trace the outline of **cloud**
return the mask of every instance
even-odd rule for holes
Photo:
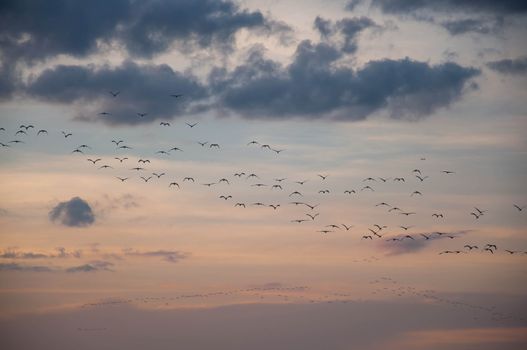
[[[371,6],[379,8],[384,13],[396,15],[404,17],[410,16],[415,19],[437,24],[443,27],[452,35],[460,35],[468,33],[489,34],[495,34],[503,27],[506,17],[515,16],[522,16],[527,14],[527,4],[525,1],[513,0],[499,1],[487,0],[478,1],[466,0],[445,0],[441,1],[427,0],[416,0],[412,1],[400,0],[372,0]],[[436,18],[442,16],[447,16],[449,20],[438,21]],[[472,16],[470,18],[462,17],[468,15]]]
[[[183,41],[203,47],[232,45],[234,33],[244,28],[252,28],[266,26],[267,20],[261,12],[241,9],[234,2],[227,0],[166,0],[148,1],[116,0],[109,2],[102,0],[95,0],[72,4],[66,0],[55,0],[41,1],[21,0],[3,2],[0,13],[0,41],[5,55],[31,61],[63,54],[79,57],[83,57],[99,50],[101,45],[116,41],[132,55],[146,57],[167,51],[175,41]]]
[[[82,251],[80,250],[69,252],[63,247],[59,247],[55,249],[58,252],[55,254],[50,253],[30,252],[18,251],[16,248],[8,247],[0,254],[0,258],[9,259],[35,259],[58,258],[67,258],[71,257],[80,258],[82,255]]]
[[[504,59],[490,62],[486,63],[489,68],[502,74],[512,75],[523,74],[527,74],[527,57],[521,57],[514,59]]]
[[[434,65],[409,59],[395,60],[387,59],[371,61],[357,71],[347,67],[335,67],[334,63],[345,54],[332,44],[322,42],[317,44],[307,40],[299,44],[292,63],[285,67],[274,61],[265,58],[261,52],[256,51],[252,53],[245,63],[230,72],[220,69],[213,71],[210,80],[214,95],[218,97],[220,106],[239,113],[248,118],[279,118],[300,116],[309,119],[325,117],[343,120],[361,120],[382,109],[387,108],[391,117],[417,119],[431,114],[440,108],[447,107],[462,97],[470,80],[480,74],[479,70],[450,63]]]
[[[71,273],[84,272],[108,271],[114,271],[109,268],[114,265],[113,263],[106,261],[94,261],[89,263],[81,265],[68,268],[65,269],[65,272]]]
[[[61,202],[49,212],[49,217],[51,221],[60,223],[63,225],[73,227],[83,227],[88,226],[94,223],[95,217],[89,204],[79,197],[75,197],[70,200],[65,202]]]
[[[333,39],[338,33],[341,37],[340,49],[346,53],[354,53],[358,50],[357,43],[358,34],[369,27],[380,27],[373,21],[367,17],[344,18],[334,23],[332,21],[324,19],[319,16],[317,16],[314,22],[314,26],[319,32],[323,40]]]
[[[0,271],[15,271],[36,272],[51,272],[55,270],[47,266],[29,265],[23,265],[16,263],[0,263]]]
[[[205,87],[200,84],[195,77],[189,74],[183,74],[173,70],[167,65],[155,65],[151,64],[139,65],[130,61],[126,61],[118,67],[112,67],[78,66],[74,65],[68,66],[62,65],[46,70],[27,87],[27,94],[49,102],[74,103],[95,102],[97,110],[85,110],[79,118],[89,121],[101,119],[110,124],[133,124],[149,122],[158,119],[171,119],[176,116],[181,116],[191,112],[191,101],[203,99],[208,96]],[[121,92],[117,98],[110,97],[109,90],[117,90]],[[170,94],[184,94],[179,98],[170,97]],[[140,118],[136,113],[148,113],[144,118]],[[103,117],[98,114],[103,111],[111,114]]]
[[[428,11],[454,12],[463,11],[470,13],[476,12],[497,14],[501,15],[527,13],[527,2],[520,0],[504,0],[500,1],[490,0],[481,0],[477,1],[469,0],[414,0],[410,1],[406,0],[372,0],[370,5],[380,8],[384,13],[399,14],[408,14],[413,12],[425,10]]]
[[[483,20],[479,19],[465,19],[444,21],[439,24],[444,27],[451,35],[460,35],[465,34],[469,32],[473,32],[481,34],[487,34],[497,32],[501,25],[497,24],[489,24],[488,21]]]
[[[190,255],[187,253],[170,250],[145,251],[141,251],[135,250],[129,248],[127,249],[123,249],[124,254],[128,256],[151,257],[160,257],[164,260],[169,262],[176,263],[181,260],[185,259]]]
[[[433,232],[427,232],[425,233],[418,233],[410,235],[415,239],[405,238],[404,239],[404,235],[395,238],[402,239],[399,241],[387,241],[386,239],[379,241],[378,247],[386,252],[387,255],[397,255],[413,253],[417,252],[422,250],[435,241],[439,240],[443,240],[446,238],[444,236],[438,235]],[[446,235],[451,236],[458,237],[463,235],[469,232],[468,230],[460,230],[462,231],[457,231],[446,233]],[[430,239],[425,239],[422,235],[426,235]]]

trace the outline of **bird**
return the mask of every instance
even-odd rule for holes
[[[270,149],[273,151],[277,154],[279,154],[285,150],[283,149]]]
[[[144,163],[142,164],[149,163],[150,163],[150,160],[148,159],[140,159],[139,158],[138,163]]]
[[[525,206],[521,207],[515,204],[512,205],[520,212],[524,210],[526,207],[527,209],[527,206]]]
[[[158,179],[162,176],[167,174],[163,173],[165,172],[159,174],[155,173],[152,173],[152,175],[156,176]]]
[[[381,226],[377,224],[372,225],[376,227],[380,230],[378,231],[380,231],[385,228],[387,228],[387,226]]]
[[[192,177],[186,177],[183,179],[183,183],[185,181],[190,181],[195,182],[194,178]]]
[[[99,158],[95,159],[94,160],[92,159],[87,159],[87,161],[89,161],[93,163],[94,164],[98,163],[96,162],[103,160]]]
[[[370,235],[363,235],[361,239],[361,240],[364,239],[368,239],[372,240],[372,236]]]
[[[374,191],[374,189],[369,186],[365,186],[360,190],[362,191],[366,189],[368,189],[372,191]]]
[[[108,165],[103,165],[98,168],[101,169],[114,168],[112,166]]]
[[[117,146],[119,146],[120,143],[125,142],[122,140],[117,141],[115,140],[110,141],[115,144]]]
[[[127,180],[129,179],[127,178],[115,177],[118,179],[122,182],[126,181]]]
[[[476,209],[477,212],[481,215],[482,215],[488,210],[481,210],[476,207],[473,208]]]
[[[391,179],[389,178],[385,178],[379,177],[379,179],[383,182],[387,182],[387,180]]]
[[[370,177],[366,178],[363,180],[363,182],[368,181],[376,181],[374,178]]]
[[[519,251],[514,251],[508,250],[506,249],[505,251],[510,254],[513,255],[511,254],[519,253]]]
[[[280,207],[280,204],[273,204],[275,205],[271,204],[269,205],[267,205],[275,210],[279,207]]]
[[[488,251],[493,254],[494,254],[494,252],[491,248],[487,247],[483,249],[485,250],[483,251]]]
[[[132,170],[141,171],[146,169],[141,167],[140,167],[136,167],[131,169]]]
[[[67,133],[64,131],[62,131],[62,135],[63,134],[65,138],[67,138],[73,135],[72,133]]]
[[[417,214],[414,212],[402,212],[399,214],[407,216]]]
[[[405,230],[406,231],[410,228],[414,226],[398,226],[401,228]]]
[[[482,216],[480,215],[479,215],[473,212],[471,212],[470,215],[472,215],[476,218],[474,219],[478,219]]]
[[[116,92],[112,91],[109,91],[109,92],[114,98],[118,96],[120,93],[120,91],[114,91]]]
[[[224,196],[226,195],[222,195],[218,197],[221,199],[227,200],[231,198],[233,197],[230,195]]]
[[[281,182],[287,179],[285,178],[276,178],[273,180],[277,182]]]
[[[309,217],[313,220],[315,220],[316,217],[319,216],[319,213],[314,214],[312,215],[308,213],[306,214],[305,215]]]
[[[405,182],[405,179],[402,177],[397,177],[392,181],[399,182]]]
[[[422,174],[420,169],[415,169],[411,171],[413,172],[411,173],[419,173],[421,175]]]
[[[310,205],[306,203],[300,203],[307,206],[308,207],[312,210],[316,208],[316,206],[317,208],[319,204],[314,205]]]
[[[271,189],[277,188],[278,189],[283,190],[282,186],[280,185],[276,184],[272,186]]]
[[[441,172],[448,175],[449,174],[453,174],[456,172],[447,170],[442,170]]]
[[[107,112],[100,112],[99,115],[104,116],[108,116],[112,114],[108,112]]]
[[[219,149],[220,147],[220,145],[216,143],[213,143],[209,145],[209,148],[214,148],[212,147]]]
[[[328,175],[324,175],[318,174],[318,176],[323,180],[327,180],[325,179],[329,176]]]
[[[192,124],[187,122],[187,123],[185,124],[191,128],[195,127],[198,123],[199,122],[192,123]]]
[[[335,231],[329,230],[318,230],[320,231],[316,231],[319,232],[320,232],[325,234],[330,233]]]
[[[169,155],[169,152],[162,150],[160,150],[156,152],[156,154],[160,154]]]
[[[76,149],[71,152],[72,153],[79,153],[84,154],[84,152],[83,151],[79,149]]]
[[[225,178],[223,178],[219,180],[218,183],[224,182],[228,184],[230,184],[230,182]]]
[[[390,207],[390,205],[384,202],[383,202],[376,204],[375,207],[383,206],[387,206]]]
[[[176,182],[171,182],[169,185],[169,187],[174,186],[178,186],[176,187],[180,188],[179,184]]]
[[[304,185],[307,181],[308,180],[304,180],[302,181],[295,181],[295,183],[302,185]]]
[[[255,187],[263,187],[268,185],[261,183],[256,183],[258,184],[253,184],[250,186]]]
[[[153,176],[145,177],[141,176],[140,178],[144,180],[145,182],[145,183],[149,181],[152,177]]]
[[[125,157],[121,158],[117,157],[113,158],[120,161],[121,164],[124,160],[126,160],[129,158]]]
[[[172,94],[169,96],[176,98],[176,99],[179,98],[183,96],[183,94]]]
[[[295,191],[293,192],[288,196],[290,197],[294,195],[304,196],[300,193],[301,192]]]
[[[27,132],[23,130],[19,130],[14,134],[16,135],[20,134],[24,134],[27,135]]]
[[[262,145],[261,144],[261,148],[266,148],[271,149],[270,145],[266,144]]]
[[[420,176],[416,175],[416,179],[417,178],[422,182],[427,178],[429,177],[427,176],[422,177]]]
[[[355,193],[356,195],[356,191],[354,190],[346,190],[345,189],[344,194],[350,194]]]
[[[330,192],[330,191],[326,189],[327,190],[322,190],[318,191],[318,193],[325,194],[329,194]]]
[[[341,229],[338,225],[334,224],[328,224],[330,225],[326,225],[326,227],[332,228]]]
[[[441,213],[435,213],[431,215],[434,217],[439,218],[444,218],[443,214]]]
[[[173,151],[179,151],[183,152],[183,150],[178,147],[172,147],[172,148],[168,150],[168,152]]]
[[[419,235],[423,236],[427,241],[428,239],[429,241],[430,237],[422,233]]]
[[[388,212],[397,211],[401,211],[401,209],[397,207],[393,207],[389,209]]]
[[[300,223],[308,221],[310,220],[305,219],[297,219],[296,220],[292,220],[290,221],[296,223]]]
[[[478,246],[474,245],[470,245],[466,244],[468,245],[464,245],[464,248],[470,249],[468,250],[478,249]]]
[[[416,191],[412,192],[410,196],[417,195],[421,195],[422,197],[422,193],[419,191]]]
[[[122,146],[119,146],[118,149],[131,149],[133,148],[125,145]]]
[[[37,136],[41,134],[48,134],[48,131],[44,129],[40,129],[37,133]]]
[[[352,225],[348,226],[345,224],[340,224],[346,229],[344,230],[348,231],[354,226]]]
[[[246,205],[243,203],[237,203],[233,206],[237,207],[241,207],[246,208]]]
[[[205,141],[207,142],[201,142],[197,141],[197,143],[201,145],[203,147],[209,142]]]
[[[208,187],[212,187],[210,186],[217,184],[215,183],[205,183],[201,185],[203,185]]]
[[[251,140],[248,144],[247,142],[247,146],[254,144],[257,145],[260,143],[254,140],[252,142]]]
[[[168,122],[160,122],[160,126],[170,126],[170,123]]]

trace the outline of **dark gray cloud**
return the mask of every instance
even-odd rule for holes
[[[47,266],[30,265],[26,265],[15,263],[0,263],[0,271],[14,271],[35,272],[51,272],[55,270]]]
[[[58,253],[46,253],[26,251],[20,251],[15,248],[10,247],[5,249],[1,254],[0,252],[0,258],[11,259],[35,259],[58,258],[67,258],[71,257],[80,258],[82,255],[82,250],[68,251],[63,247],[58,247],[55,249]]]
[[[159,257],[168,262],[176,263],[188,257],[190,255],[187,253],[170,250],[145,251],[141,251],[130,249],[123,249],[124,254],[128,256],[152,257]]]
[[[515,59],[504,59],[490,62],[486,63],[489,68],[502,74],[514,75],[519,74],[527,74],[527,57],[520,57]]]
[[[384,13],[401,14],[409,14],[413,12],[422,10],[429,11],[454,12],[461,11],[489,13],[502,15],[523,13],[527,13],[527,2],[520,0],[480,0],[476,1],[472,0],[371,0],[372,6],[379,7]]]
[[[67,0],[8,0],[0,3],[0,40],[4,53],[28,61],[64,54],[80,57],[87,55],[97,50],[100,43],[116,40],[133,55],[148,57],[169,49],[174,41],[179,40],[194,43],[202,47],[213,45],[223,46],[232,44],[234,34],[241,29],[268,26],[267,19],[258,11],[241,10],[234,2],[227,0],[163,0],[149,1],[115,0],[110,2],[102,0],[72,3]]]
[[[314,27],[319,31],[320,35],[323,40],[333,39],[333,41],[337,41],[336,35],[339,35],[342,42],[340,45],[341,50],[346,53],[354,53],[358,50],[357,43],[357,38],[360,32],[369,27],[378,27],[374,21],[367,17],[345,18],[334,23],[319,16],[317,16],[314,22]]]
[[[72,66],[61,65],[46,70],[27,86],[27,93],[31,96],[51,102],[70,103],[96,102],[100,109],[84,111],[80,118],[84,120],[93,120],[102,119],[109,124],[132,124],[148,122],[157,119],[170,119],[191,112],[191,106],[190,101],[198,101],[207,97],[206,88],[200,84],[194,76],[177,72],[167,65],[140,65],[127,61],[118,67]],[[115,99],[108,93],[117,90],[121,92]],[[184,94],[179,98],[170,97],[170,94]],[[111,114],[103,117],[98,114],[103,111]],[[149,113],[141,119],[136,113]]]
[[[310,41],[304,41],[299,44],[293,62],[285,67],[274,61],[265,58],[261,52],[254,51],[246,62],[230,72],[218,69],[212,72],[210,79],[210,85],[219,100],[220,106],[235,111],[248,118],[264,117],[269,118],[281,118],[289,116],[299,116],[307,118],[333,117],[344,120],[360,120],[386,107],[392,117],[416,119],[431,114],[440,108],[448,106],[459,99],[465,91],[468,82],[480,73],[477,69],[462,66],[452,63],[434,65],[409,59],[395,60],[386,59],[368,62],[364,67],[356,70],[346,67],[335,67],[334,63],[345,54],[329,42],[314,44]]]
[[[476,19],[470,18],[472,19],[465,19],[444,21],[439,24],[446,29],[451,35],[461,35],[466,33],[471,32],[482,34],[488,34],[497,32],[501,26],[501,20],[500,23],[489,23],[489,20]]]
[[[415,239],[406,238],[402,235],[396,238],[402,239],[399,241],[395,241],[381,240],[378,246],[381,250],[385,251],[387,255],[398,255],[418,252],[422,250],[437,241],[440,240],[451,239],[445,236],[459,237],[469,232],[468,230],[463,230],[446,233],[443,235],[439,235],[434,232],[418,233],[410,235]],[[426,235],[428,239],[422,236],[422,234]]]
[[[507,17],[527,14],[527,5],[526,1],[512,0],[499,1],[489,0],[476,1],[468,0],[441,0],[437,1],[433,0],[371,0],[371,6],[379,8],[382,12],[416,19],[438,24],[444,28],[452,35],[459,35],[468,33],[489,34],[494,34],[500,31],[504,24]],[[449,20],[437,20],[437,16],[447,16]]]
[[[49,213],[49,217],[51,221],[60,223],[66,226],[75,227],[83,227],[88,226],[94,223],[95,217],[89,204],[79,197],[75,197],[70,200],[65,202],[61,202],[52,209]]]
[[[65,272],[71,273],[84,272],[108,271],[114,271],[110,269],[114,264],[110,262],[106,261],[94,261],[89,263],[81,265],[68,268],[65,269]]]

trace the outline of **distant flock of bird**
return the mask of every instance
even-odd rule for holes
[[[450,234],[443,232],[437,232],[413,234],[404,234],[386,238],[386,225],[373,224],[366,233],[361,235],[361,240],[383,239],[394,243],[420,239],[427,240],[441,238],[453,239],[459,237],[455,234]],[[288,194],[288,205],[301,206],[311,210],[304,217],[291,219],[290,223],[301,224],[307,222],[314,222],[321,214],[313,212],[321,203],[313,204],[297,199],[305,197],[303,193],[297,189]],[[140,173],[139,179],[146,183],[154,179],[158,180],[167,175],[164,171],[148,172],[147,165],[151,165],[151,160],[146,158],[138,158],[137,165],[133,165],[128,171]],[[234,178],[243,178],[257,181],[249,187],[262,188],[266,187],[272,190],[284,190],[285,178],[274,178],[272,183],[266,183],[260,182],[260,177],[254,173],[242,172],[233,173]],[[342,193],[346,195],[356,195],[364,191],[376,192],[370,184],[377,182],[385,183],[391,180],[400,183],[405,183],[408,178],[402,177],[387,178],[383,177],[368,177],[362,180],[363,185],[359,190],[353,189],[345,189]],[[21,138],[30,136],[32,130],[37,130],[33,124],[21,125],[12,134],[16,138],[0,143],[1,148],[8,149],[24,142]],[[480,248],[476,245],[468,244],[457,250],[444,250],[438,254],[465,254],[476,250],[480,250],[489,254],[495,254],[498,250],[497,244],[489,243]],[[244,208],[248,206],[267,207],[277,210],[281,207],[281,203],[265,203],[257,201],[250,203],[239,201],[234,201],[233,207]],[[330,223],[320,228],[317,232],[326,234],[341,230],[350,231],[354,225]],[[398,213],[403,216],[408,217],[418,214],[416,212],[408,211],[381,201],[374,207],[385,207],[389,213]],[[286,150],[271,147],[271,145],[252,140],[245,145],[249,147],[259,147],[274,152],[278,155]],[[114,169],[112,165],[103,162],[103,158],[91,157],[85,160],[91,163],[99,169]],[[181,188],[182,183],[188,182],[195,183],[195,178],[190,176],[184,176],[181,182],[170,180],[167,184],[169,188]],[[412,177],[422,183],[429,179],[429,175],[424,175],[421,169],[416,168],[411,171]],[[130,151],[134,148],[126,144],[124,140],[111,140],[117,150]],[[184,152],[180,147],[173,147],[169,149],[155,151],[155,155],[166,156],[174,152]],[[195,141],[202,147],[221,150],[220,144],[207,141]],[[203,182],[203,186],[209,187],[221,184],[231,185],[231,181],[224,177],[215,182]],[[88,144],[81,144],[70,153],[84,155],[86,150],[92,149]],[[478,221],[487,211],[475,207],[469,214]],[[127,161],[133,161],[127,157],[116,154],[113,158],[121,164]],[[510,255],[517,254],[527,254],[527,251],[506,249],[502,251]],[[226,202],[236,199],[230,194],[222,194],[218,198]],[[38,129],[35,136],[42,137],[49,134],[47,129]],[[133,176],[115,176],[117,181],[124,182],[130,180]],[[431,214],[434,219],[444,219],[445,215],[439,211]],[[323,188],[318,191],[318,195],[328,195],[332,192],[327,188]],[[0,138],[8,137],[8,132],[4,127],[0,127]],[[324,184],[329,174],[318,174],[319,182]],[[68,131],[61,131],[62,136],[66,139],[73,137],[73,133]],[[290,182],[295,185],[303,186],[308,180],[304,179]],[[513,203],[512,207],[522,213],[526,207]],[[441,170],[442,175],[449,176],[456,174],[451,170]],[[416,190],[410,193],[410,197],[423,196],[421,191]],[[114,99],[120,95],[121,91],[110,91],[109,93]],[[188,128],[193,129],[197,126],[197,122],[192,123],[186,122]],[[413,227],[400,225],[399,228],[406,232]],[[183,97],[182,93],[168,95],[177,99]],[[137,118],[144,118],[149,113],[139,112]],[[160,122],[161,127],[170,127],[170,122]],[[100,116],[109,116],[109,112],[100,112]]]

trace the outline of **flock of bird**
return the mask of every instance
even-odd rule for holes
[[[321,199],[334,192],[326,185],[329,174],[317,174],[317,180],[305,179],[286,182],[287,178],[276,178],[263,182],[257,173],[241,171],[233,174],[231,179],[227,176],[212,182],[202,182],[201,185],[209,188],[213,186],[230,185],[234,179],[242,179],[254,181],[248,185],[252,188],[268,188],[272,191],[283,191],[290,185],[296,187],[287,194],[287,205],[304,208],[303,217],[290,218],[292,224],[300,224],[320,222],[321,213],[315,210],[321,205]],[[120,172],[127,166],[129,174],[122,176],[115,175],[116,181],[124,183],[135,177],[145,183],[160,181],[169,176],[166,171],[153,171],[149,168],[155,160],[146,157],[134,159],[133,152],[134,148],[121,139],[114,139],[109,142],[114,145],[116,153],[112,162],[97,156],[90,156],[84,160],[101,170],[114,169],[118,164]],[[371,241],[381,239],[395,244],[418,240],[453,239],[460,237],[455,233],[437,232],[406,233],[414,226],[408,225],[399,225],[396,229],[404,230],[404,234],[394,235],[387,235],[388,229],[386,225],[375,224],[368,228],[366,233],[360,234],[361,240]],[[432,176],[417,168],[409,172],[409,177],[365,177],[359,187],[342,189],[340,193],[350,197],[365,192],[376,192],[377,184],[384,184],[390,181],[394,183],[406,183],[413,179],[419,183],[427,183]],[[1,147],[7,149],[25,143],[24,139],[34,132],[37,138],[49,135],[48,129],[37,129],[31,124],[21,124],[17,130],[12,131],[13,139],[0,143]],[[438,254],[464,254],[478,250],[492,254],[501,251],[508,254],[527,254],[525,250],[499,249],[495,243],[488,243],[481,247],[476,244],[468,243],[458,249],[442,251]],[[238,200],[231,193],[221,193],[218,198],[225,202],[231,202],[235,208],[266,207],[276,211],[286,204],[282,203],[264,203],[260,201],[247,202]],[[303,199],[309,195],[301,190],[308,181],[316,181],[320,188],[316,194],[322,197],[316,204]],[[324,234],[352,230],[355,225],[339,223],[327,223],[315,231]],[[388,213],[395,214],[408,219],[416,215],[415,211],[408,211],[383,201],[374,206],[386,209]],[[165,182],[168,188],[182,189],[184,183],[196,183],[196,178],[192,176],[183,176],[181,181],[172,179]],[[246,144],[247,147],[257,147],[274,152],[278,155],[286,150],[274,148],[270,145],[253,140]],[[157,150],[154,157],[165,157],[175,152],[185,152],[181,147],[175,146],[167,149]],[[72,149],[71,154],[85,155],[93,149],[87,144],[83,143]],[[479,221],[488,211],[475,207],[468,215]],[[199,146],[217,150],[221,149],[220,144],[208,141],[195,141]],[[433,212],[430,216],[438,221],[446,218],[444,212]],[[75,138],[74,133],[69,131],[61,131],[61,135],[66,139]],[[423,196],[423,192],[418,189],[408,193],[409,197]],[[10,133],[4,128],[0,126],[0,138],[8,137]],[[439,173],[445,176],[456,176],[453,170],[443,170]],[[512,208],[522,213],[526,207],[513,203]],[[109,91],[110,95],[115,99],[120,95],[121,91]],[[187,122],[185,126],[193,130],[199,122],[191,123]],[[170,122],[160,122],[160,127],[171,127]],[[149,113],[137,113],[138,118],[144,118]],[[181,98],[183,94],[170,94],[174,98]],[[109,112],[100,112],[101,116],[109,116]],[[127,152],[124,156],[121,152]]]

